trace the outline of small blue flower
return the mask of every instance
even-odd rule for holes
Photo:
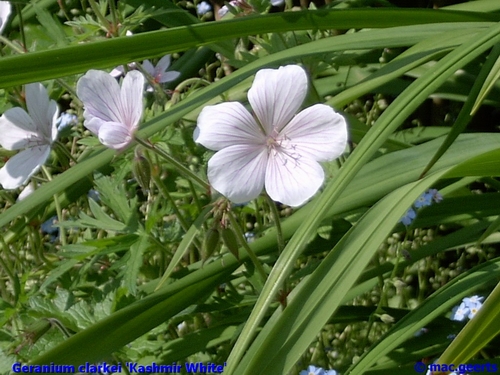
[[[205,14],[209,12],[212,9],[210,5],[205,1],[200,2],[202,3],[197,4],[197,12],[200,16]]]
[[[59,228],[54,226],[55,223],[57,223],[57,216],[53,216],[43,223],[40,226],[42,233],[47,234],[57,234],[59,230]]]
[[[316,368],[315,366],[309,365],[311,366],[308,366],[307,370],[302,370],[299,375],[337,375],[337,372],[334,370],[330,370],[326,371],[322,368]]]
[[[90,198],[94,200],[95,202],[99,203],[100,201],[100,193],[97,191],[93,189],[90,189],[87,194],[88,198]]]
[[[416,216],[416,212],[411,206],[400,220],[400,222],[404,224],[405,226],[409,226],[415,218]]]
[[[65,112],[61,114],[56,123],[59,131],[60,131],[66,127],[72,126],[77,124],[78,120],[78,118],[76,115]]]
[[[452,314],[450,319],[456,321],[463,321],[465,318],[470,312],[469,308],[462,302],[459,306],[455,306],[452,310]]]
[[[425,192],[418,198],[417,199],[414,204],[415,208],[420,208],[422,207],[429,206],[432,204],[433,196],[430,192]]]
[[[50,242],[54,243],[59,235],[59,228],[53,225],[56,224],[58,219],[57,216],[53,216],[43,223],[42,223],[40,227],[42,234],[48,234],[49,240]]]
[[[255,241],[255,234],[252,232],[246,232],[244,235],[247,242],[247,243],[251,243]]]
[[[474,307],[478,305],[482,305],[482,301],[484,298],[477,295],[475,295],[471,297],[467,297],[463,299],[463,303],[467,306],[470,307]]]
[[[476,295],[475,296],[469,297],[464,298],[459,306],[454,307],[452,311],[451,320],[462,321],[464,320],[466,316],[471,320],[476,314],[482,306],[482,301],[485,297],[480,297]]]
[[[443,196],[441,195],[437,189],[431,189],[427,192],[432,195],[432,199],[437,203],[441,202],[443,200]]]

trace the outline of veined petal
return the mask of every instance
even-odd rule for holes
[[[204,107],[198,118],[198,132],[195,131],[195,142],[200,143],[209,149],[217,151],[229,146],[236,145],[258,145],[265,146],[266,138],[262,131],[252,116],[241,103],[235,102],[228,102],[210,106]]]
[[[290,65],[276,69],[263,69],[257,72],[255,79],[248,93],[248,99],[256,115],[268,134],[275,130],[279,132],[292,118],[296,113],[300,107],[306,96],[308,86],[306,73],[302,68],[296,65]]]
[[[244,203],[257,197],[261,192],[264,186],[264,182],[267,159],[267,150],[265,147],[252,145],[234,145],[217,152],[208,162],[208,179],[213,188],[235,203]]]
[[[138,126],[143,110],[143,99],[144,77],[139,71],[129,71],[123,80],[121,91],[121,102],[122,106],[121,111],[122,117],[122,121],[129,129],[130,133],[133,133]]]
[[[268,160],[265,178],[265,188],[269,196],[274,200],[293,207],[300,206],[313,196],[323,184],[324,178],[324,172],[321,166],[314,160],[306,157],[302,157],[297,159],[286,153],[279,151],[272,151]]]
[[[168,55],[163,56],[158,62],[155,69],[157,73],[163,74],[169,67],[171,62],[171,57],[168,53]]]
[[[36,127],[32,119],[24,109],[17,107],[7,110],[0,118],[0,145],[7,150],[15,150],[27,147],[33,140],[38,138],[38,135],[36,131]]]
[[[58,108],[56,102],[49,98],[46,88],[41,83],[34,83],[25,85],[26,103],[28,112],[36,128],[36,132],[50,143],[54,136],[53,131],[54,123],[58,116]]]
[[[159,83],[163,83],[170,82],[175,80],[180,76],[180,72],[176,71],[171,71],[167,72],[163,72],[161,75],[159,80],[158,81]]]
[[[133,139],[133,135],[130,131],[124,124],[115,122],[104,122],[101,126],[99,130],[98,137],[101,143],[106,146],[113,149],[118,150],[122,149],[128,145]]]
[[[154,78],[155,76],[155,68],[152,63],[148,60],[144,60],[142,64],[143,69],[150,75]]]
[[[24,184],[33,174],[37,172],[47,159],[50,153],[50,148],[49,144],[44,146],[40,146],[28,148],[20,152],[8,160],[6,164],[0,170],[0,183],[4,189],[14,189]]]
[[[84,104],[85,108],[84,116],[85,118],[85,124],[94,117],[99,118],[107,122],[122,122],[121,107],[121,102],[120,87],[114,78],[104,71],[90,70],[77,82],[77,95]]]
[[[347,125],[344,117],[337,113],[329,106],[322,104],[318,104],[305,109],[295,116],[291,121],[281,132],[279,138],[283,138],[290,142],[296,152],[302,156],[312,158],[317,161],[325,161],[332,160],[340,156],[345,150],[347,143]]]
[[[52,144],[57,138],[58,132],[58,128],[59,108],[56,102],[52,100],[51,100],[49,104],[49,108],[48,111],[50,114],[52,110],[52,119],[51,126],[47,129],[49,130],[49,134],[47,134],[47,138]]]
[[[10,2],[6,1],[0,1],[0,33],[2,32],[5,27],[7,23],[8,17],[10,16],[11,12],[11,7]]]
[[[84,124],[86,128],[96,135],[98,135],[99,134],[99,130],[102,125],[107,122],[97,117],[94,117],[89,115],[89,120],[86,120]],[[84,111],[84,117],[87,118],[86,113],[86,111]]]

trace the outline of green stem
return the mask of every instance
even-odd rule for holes
[[[52,197],[54,197],[54,202],[57,214],[59,224],[63,221],[62,209],[57,195],[56,194]],[[65,228],[61,226],[60,228],[59,226],[60,236],[60,241],[63,246],[67,245],[66,238]],[[46,167],[42,165],[42,169],[48,180],[51,181],[52,177],[50,173]]]
[[[170,155],[160,148],[136,136],[135,139],[139,144],[143,146],[147,149],[152,151],[164,159],[176,168],[179,173],[192,180],[201,187],[205,190],[208,191],[210,187],[209,184],[195,174],[188,168],[183,165],[175,159]]]
[[[25,54],[25,50],[21,47],[12,42],[8,39],[3,36],[0,35],[0,41],[15,51],[21,54]]]
[[[175,203],[175,201],[170,194],[168,190],[164,184],[159,177],[159,176],[154,173],[152,175],[154,181],[160,192],[171,204],[175,214],[181,225],[181,226],[185,232],[187,232],[189,228],[188,224]]]
[[[14,302],[18,300],[20,293],[20,286],[19,281],[12,268],[12,265],[9,260],[9,255],[7,250],[8,246],[0,235],[0,243],[4,250],[2,253],[6,254],[5,261],[0,255],[0,267],[2,267],[5,272],[10,279],[12,284],[14,295]]]
[[[97,18],[98,18],[107,32],[112,32],[112,28],[110,23],[104,16],[101,12],[97,4],[94,0],[88,0],[89,4]]]
[[[256,255],[253,251],[249,246],[246,240],[239,224],[237,220],[232,211],[227,212],[231,225],[241,244],[247,253],[249,257],[253,263],[261,277],[264,285],[267,279],[267,274],[262,264]]]
[[[27,52],[26,47],[26,38],[24,28],[24,21],[22,15],[22,9],[20,4],[16,2],[15,3],[16,11],[18,15],[19,19],[19,28],[20,30],[21,38],[23,45],[23,49],[22,53]]]
[[[276,228],[277,236],[278,252],[280,255],[285,246],[284,239],[279,213],[276,206],[274,201],[266,194],[265,194],[268,204],[270,208],[272,218],[275,224]]]

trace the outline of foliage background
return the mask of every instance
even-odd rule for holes
[[[88,2],[44,0],[14,3],[16,11],[4,32],[0,79],[2,112],[20,102],[20,84],[43,81],[62,109],[78,115],[78,123],[62,133],[48,165],[53,180],[40,176],[37,190],[20,202],[17,191],[1,191],[0,292],[0,372],[9,373],[12,362],[65,364],[135,362],[143,364],[199,361],[226,364],[224,374],[296,374],[310,363],[347,374],[414,374],[414,362],[468,363],[498,363],[499,297],[497,287],[500,263],[498,250],[500,211],[498,108],[499,104],[500,4],[495,0],[464,1],[459,4],[425,1],[332,1],[326,4],[287,3],[281,9],[254,2],[255,13],[214,21],[212,14],[197,17],[193,2],[149,1]],[[132,148],[120,154],[104,148],[82,126],[82,105],[73,93],[77,79],[89,69],[111,69],[118,65],[158,58],[169,53],[175,57],[172,69],[182,72],[179,80],[146,97],[146,114],[138,135],[173,156],[204,180],[209,153],[191,141],[197,115],[204,105],[225,100],[244,100],[256,70],[297,62],[308,69],[313,86],[304,106],[323,101],[348,117],[351,145],[342,159],[324,166],[329,175],[323,191],[297,211],[259,199],[232,209],[231,228],[253,238],[249,245],[266,272],[264,281],[240,241],[206,245],[206,239],[218,222],[212,211],[215,197],[150,150]],[[473,293],[488,297],[478,315],[468,323],[449,320],[451,309]],[[410,206],[428,188],[439,188],[444,201],[419,210],[416,220],[407,228],[398,222]],[[57,230],[48,226],[56,214]],[[3,159],[12,155],[2,150]]]

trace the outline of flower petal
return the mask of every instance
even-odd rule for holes
[[[143,112],[143,99],[144,77],[139,71],[130,71],[123,80],[121,91],[121,102],[122,106],[121,111],[122,117],[122,121],[128,128],[131,135],[137,128]]]
[[[163,56],[158,62],[155,69],[157,73],[160,73],[160,75],[166,71],[169,67],[171,62],[171,57],[168,53],[168,55]]]
[[[305,109],[295,116],[287,126],[281,131],[280,136],[291,143],[298,154],[311,158],[317,161],[325,161],[332,160],[340,156],[344,152],[347,145],[347,125],[344,117],[337,113],[329,106],[322,104],[318,104]]]
[[[265,136],[252,116],[241,103],[235,102],[228,102],[210,106],[204,107],[198,118],[198,131],[195,131],[195,142],[200,143],[209,149],[217,151],[229,146],[236,145],[260,145],[265,146],[266,139]]]
[[[84,104],[85,108],[84,114],[85,120],[84,126],[87,126],[87,122],[92,120],[95,116],[106,122],[122,122],[120,87],[114,78],[104,71],[90,70],[77,82],[77,95]],[[89,129],[94,132],[96,129]]]
[[[100,142],[107,147],[117,150],[123,149],[125,147],[132,141],[133,137],[128,128],[124,124],[115,122],[104,122],[101,126],[98,133],[98,137]]]
[[[150,75],[154,78],[155,76],[155,68],[152,63],[148,60],[144,60],[142,64],[143,69]]]
[[[213,188],[235,203],[243,203],[251,200],[257,197],[262,191],[264,184],[264,179],[267,160],[267,151],[265,147],[248,145],[234,145],[217,152],[208,162],[208,179]]]
[[[159,80],[158,81],[159,83],[163,83],[170,82],[175,80],[179,77],[181,73],[177,71],[171,71],[167,72],[163,72],[161,75]]]
[[[308,84],[306,72],[302,68],[296,65],[290,65],[276,69],[263,69],[257,72],[255,79],[248,93],[248,99],[257,117],[262,125],[266,130],[267,134],[271,134],[273,130],[279,131],[286,125],[299,109],[306,96]]]
[[[294,207],[302,205],[304,203],[316,193],[323,183],[324,179],[324,172],[321,166],[315,161],[306,157],[302,157],[297,159],[286,153],[279,151],[273,151],[268,160],[265,179],[265,187],[268,194],[273,200]]]
[[[7,23],[7,21],[11,13],[11,7],[10,2],[6,1],[0,1],[0,33],[2,32],[5,27]]]
[[[7,110],[0,118],[0,134],[2,135],[0,138],[0,145],[7,150],[15,150],[27,147],[34,139],[38,139],[38,135],[36,131],[36,127],[32,119],[24,109],[18,107]]]
[[[56,122],[59,111],[56,102],[49,98],[46,88],[41,83],[34,83],[25,85],[26,104],[29,114],[36,128],[36,132],[50,144],[57,137],[57,129]]]
[[[0,183],[4,189],[14,189],[24,184],[33,174],[37,172],[47,159],[50,153],[50,145],[46,145],[42,146],[39,146],[28,148],[20,152],[8,160],[6,164],[0,170]]]

